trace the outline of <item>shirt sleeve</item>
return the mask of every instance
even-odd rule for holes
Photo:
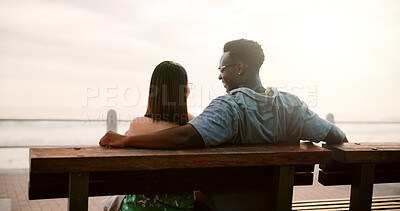
[[[332,125],[327,121],[319,117],[318,115],[311,111],[305,103],[302,103],[301,108],[302,111],[303,109],[303,126],[302,130],[301,139],[316,142],[318,142],[322,140],[326,137],[330,130]]]
[[[238,134],[239,116],[239,108],[237,104],[233,99],[229,99],[223,96],[213,100],[205,109],[201,114],[189,122],[198,131],[202,137],[206,147],[217,146],[230,140]]]

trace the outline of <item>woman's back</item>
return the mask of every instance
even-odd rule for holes
[[[134,118],[131,122],[129,129],[125,135],[137,135],[155,132],[184,125],[193,118],[187,113],[187,99],[189,91],[187,84],[187,76],[186,71],[182,66],[177,63],[166,61],[159,64],[155,69],[151,77],[147,110],[145,116]],[[183,193],[151,194],[134,194],[126,195],[122,203],[121,210],[126,211],[153,210],[165,210],[170,211],[193,210],[194,198],[193,192],[185,192]]]
[[[194,197],[193,192],[188,192],[184,193],[161,194],[163,195],[153,194],[147,195],[139,194],[127,195],[125,198],[121,207],[121,210],[126,211],[151,210],[192,210],[193,208]],[[129,129],[126,133],[126,135],[134,135],[150,133],[159,131],[179,126],[179,124],[171,122],[165,121],[154,120],[148,117],[137,117],[132,120]],[[191,114],[188,120],[191,120]]]
[[[180,125],[177,123],[165,121],[154,120],[151,118],[147,117],[143,116],[145,117],[137,117],[132,120],[130,126],[129,130],[127,131],[127,135],[131,135],[135,134],[136,135],[150,133],[159,131],[167,129],[174,127],[178,127]],[[193,119],[195,117],[189,114],[189,121]]]
[[[158,121],[148,117],[137,117],[132,120],[130,126],[129,130],[127,131],[127,135],[131,135],[135,134],[136,135],[150,133],[159,131],[179,126],[177,123],[170,122],[164,121]]]

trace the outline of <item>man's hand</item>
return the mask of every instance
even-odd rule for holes
[[[324,140],[327,144],[338,144],[346,142],[348,142],[346,136],[343,131],[338,128],[337,126],[333,125],[332,125],[330,130]]]
[[[124,136],[112,131],[108,131],[101,139],[99,143],[100,146],[120,147],[126,147],[127,136]]]
[[[120,147],[130,147],[150,149],[177,149],[198,148],[202,148],[206,146],[201,136],[193,126],[189,124],[183,126],[175,127],[160,131],[152,133],[136,135],[126,136],[121,135],[117,133],[110,131],[105,134],[101,139],[99,143],[101,146]]]

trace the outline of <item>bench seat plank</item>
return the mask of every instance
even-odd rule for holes
[[[152,150],[128,148],[85,147],[79,148],[30,148],[30,155],[31,173],[47,173],[80,172],[113,171],[146,170],[192,168],[215,167],[254,166],[300,165],[304,164],[327,163],[330,161],[330,151],[307,142],[302,143],[280,144],[246,145],[236,145],[205,149],[177,150]]]
[[[400,182],[400,171],[398,168],[400,165],[400,143],[375,143],[368,142],[364,143],[344,143],[336,145],[328,145],[324,144],[323,147],[331,150],[333,162],[329,164],[320,165],[321,170],[320,171],[318,181],[324,185],[342,185],[351,184],[351,189],[350,210],[355,211],[366,211],[371,210],[373,187],[373,183],[383,183]]]
[[[274,190],[275,196],[274,210],[290,210],[294,185],[312,184],[313,174],[313,165],[317,163],[328,163],[331,159],[331,151],[307,142],[299,143],[251,145],[233,145],[214,148],[182,150],[152,150],[128,148],[85,147],[79,148],[30,148],[30,166],[29,199],[42,199],[47,198],[70,197],[70,211],[75,207],[80,210],[87,210],[87,196],[95,196],[119,194],[146,193],[158,193],[179,192],[199,190],[234,190],[255,189]],[[76,189],[83,180],[88,190],[81,196],[76,196]],[[80,179],[74,182],[72,175],[88,175],[88,181]]]
[[[208,169],[204,168],[187,170],[183,169],[149,171],[150,170],[132,171],[100,172],[91,172],[89,182],[89,196],[95,196],[114,195],[138,193],[160,193],[183,192],[197,190],[214,190],[218,189],[231,190],[236,190],[256,188],[271,188],[273,179],[273,168],[267,167],[238,167],[234,168],[212,168]],[[68,173],[50,173],[48,174],[30,174],[29,199],[62,198],[68,196]],[[296,172],[294,176],[294,185],[311,185],[313,180],[313,172]]]
[[[335,160],[344,163],[381,163],[400,162],[400,143],[386,142],[364,142],[360,143],[344,143],[336,145],[331,145],[323,144],[323,147],[332,151],[332,155]]]

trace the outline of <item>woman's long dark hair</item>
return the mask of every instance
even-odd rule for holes
[[[151,78],[148,102],[147,110],[145,116],[149,117],[155,120],[167,121],[177,123],[180,125],[184,125],[188,122],[187,101],[187,93],[188,83],[186,70],[179,64],[171,61],[164,61],[157,66],[154,71]]]

